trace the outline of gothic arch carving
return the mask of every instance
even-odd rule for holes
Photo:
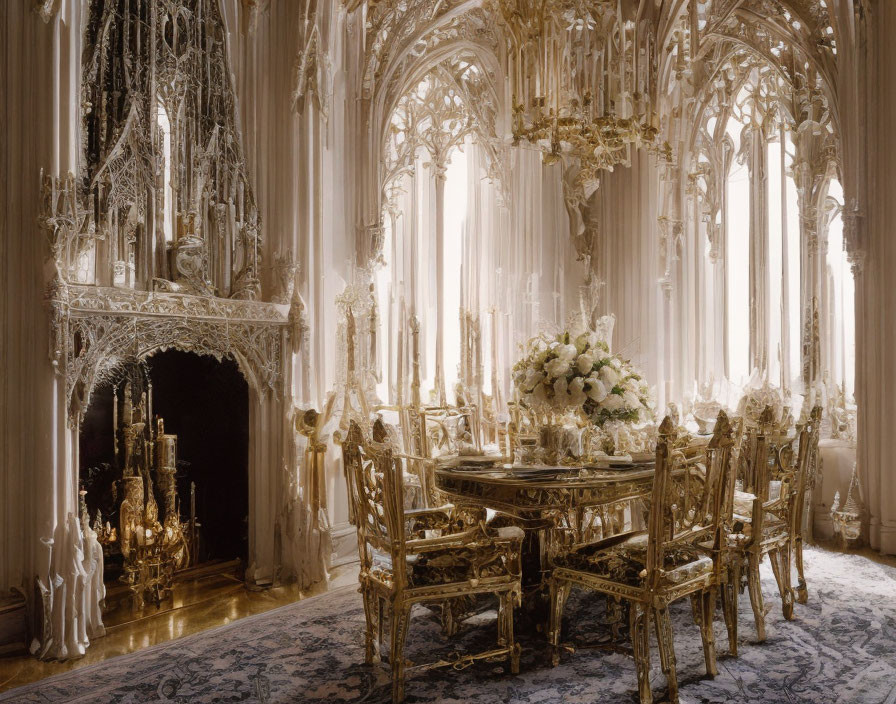
[[[152,294],[72,285],[52,299],[53,329],[51,357],[58,373],[64,376],[70,427],[76,426],[87,407],[93,389],[125,359],[144,359],[158,351],[172,348],[221,358],[228,357],[235,359],[253,391],[263,398],[269,393],[281,394],[284,357],[284,334],[289,328],[288,307],[275,304],[219,299],[181,294]]]

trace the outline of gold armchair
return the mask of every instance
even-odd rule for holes
[[[366,616],[365,659],[368,664],[379,661],[385,608],[390,612],[390,662],[393,680],[393,702],[403,701],[405,671],[468,663],[480,659],[508,659],[512,673],[518,671],[520,650],[513,633],[513,606],[519,603],[521,590],[520,575],[521,531],[487,529],[482,521],[469,526],[465,514],[456,514],[451,506],[406,512],[403,508],[403,473],[388,445],[364,440],[358,424],[352,423],[343,446],[344,460],[353,485],[350,494],[354,502],[361,567],[359,578]],[[414,604],[441,605],[450,612],[459,600],[483,594],[495,594],[498,598],[498,645],[490,650],[408,668],[402,656],[411,609]]]
[[[764,598],[761,590],[759,566],[764,556],[769,557],[782,602],[782,611],[785,619],[792,620],[795,594],[806,594],[802,555],[802,526],[810,463],[817,449],[820,409],[815,409],[798,436],[799,451],[794,457],[793,438],[787,438],[786,429],[775,426],[771,407],[766,407],[757,425],[747,430],[745,445],[748,449],[741,464],[741,476],[745,491],[731,492],[731,503],[726,511],[729,527],[727,546],[725,587],[723,591],[723,609],[729,637],[729,649],[732,655],[737,655],[737,598],[741,588],[743,569],[747,570],[747,583],[759,642],[766,639]],[[795,552],[799,579],[797,591],[791,587],[791,556]],[[777,496],[772,496],[771,489],[773,480],[781,485]]]
[[[717,587],[720,581],[723,540],[722,510],[726,503],[731,468],[732,434],[727,416],[720,412],[711,443],[703,448],[674,449],[675,427],[669,416],[662,422],[656,453],[656,470],[651,497],[647,531],[624,534],[556,556],[550,581],[551,601],[549,635],[555,665],[559,660],[561,618],[571,586],[583,587],[627,602],[641,703],[653,701],[649,678],[649,633],[651,621],[655,621],[662,668],[667,677],[670,701],[678,701],[675,656],[668,607],[673,601],[690,596],[701,631],[707,674],[716,675],[715,647],[712,627]]]

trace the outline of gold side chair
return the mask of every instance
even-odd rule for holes
[[[816,454],[820,419],[820,408],[814,409],[809,420],[802,428],[798,436],[799,452],[794,456],[793,447],[794,438],[787,438],[787,428],[776,427],[771,407],[767,407],[762,413],[756,426],[746,430],[745,453],[740,471],[744,490],[731,492],[731,504],[726,512],[728,525],[725,586],[722,593],[723,611],[728,632],[730,653],[736,656],[738,651],[738,595],[741,589],[744,569],[759,643],[766,639],[765,607],[760,578],[760,564],[765,555],[769,557],[782,602],[782,612],[786,620],[794,619],[793,604],[802,592],[807,596],[802,558],[803,519],[810,464]],[[799,586],[794,590],[791,579],[792,556],[796,557]],[[770,495],[772,481],[779,482],[780,490],[777,496]]]
[[[627,604],[641,703],[653,702],[649,674],[649,632],[652,621],[655,625],[662,667],[668,682],[670,701],[678,702],[676,665],[669,606],[674,601],[690,596],[703,643],[706,671],[711,677],[717,673],[713,624],[717,589],[720,582],[724,533],[721,519],[730,482],[733,439],[727,415],[720,411],[713,436],[707,447],[674,449],[676,430],[670,417],[666,417],[661,425],[656,454],[656,471],[651,495],[647,530],[613,537],[555,557],[550,583],[551,598],[549,636],[555,665],[559,662],[561,621],[566,600],[573,585],[620,599]]]
[[[353,486],[349,492],[354,501],[360,560],[359,581],[366,617],[365,660],[368,664],[379,662],[385,611],[390,615],[390,663],[393,681],[392,702],[402,702],[406,672],[445,666],[462,666],[481,659],[508,659],[511,672],[518,673],[520,649],[513,636],[513,607],[519,604],[521,592],[521,549],[522,531],[518,529],[488,529],[482,521],[470,526],[461,515],[454,515],[451,507],[405,511],[403,507],[403,472],[389,445],[365,441],[358,425],[352,422],[343,445],[343,458]],[[412,607],[416,604],[437,605],[450,609],[456,601],[493,593],[498,599],[498,646],[487,651],[410,667],[406,665],[403,653]]]

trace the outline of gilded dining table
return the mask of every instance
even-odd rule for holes
[[[458,506],[490,510],[499,514],[491,523],[520,526],[526,533],[522,559],[523,566],[524,609],[533,619],[538,630],[542,630],[546,606],[546,578],[550,573],[551,554],[562,545],[569,547],[629,530],[643,528],[643,501],[649,498],[653,483],[655,459],[645,457],[629,462],[610,460],[605,462],[553,467],[508,464],[499,459],[475,456],[461,456],[439,462],[434,471],[435,485],[448,501]]]
[[[498,459],[475,456],[468,457],[460,456],[439,463],[435,470],[435,486],[451,501],[459,506],[471,506],[489,509],[513,518],[515,523],[526,529],[540,529],[554,525],[559,514],[589,510],[642,499],[651,492],[655,463],[653,458],[630,462],[614,461],[580,465],[551,467],[532,465],[507,464]]]

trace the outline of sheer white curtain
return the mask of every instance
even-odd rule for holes
[[[634,153],[632,166],[603,174],[595,198],[594,211],[598,230],[592,267],[602,284],[600,295],[601,313],[616,315],[613,349],[622,354],[643,370],[650,384],[656,386],[658,407],[662,408],[680,392],[682,381],[672,363],[681,356],[675,345],[684,344],[689,336],[676,334],[686,322],[687,311],[679,309],[672,318],[673,290],[665,290],[660,282],[663,270],[658,239],[658,211],[659,171],[652,157],[641,153]]]
[[[381,348],[388,357],[388,379],[381,380],[379,389],[394,401],[400,384],[406,401],[411,366],[410,317],[415,314],[420,322],[421,384],[424,400],[435,383],[436,328],[439,306],[443,306],[446,387],[451,401],[455,379],[477,387],[467,392],[492,394],[497,383],[499,399],[507,400],[509,392],[509,369],[519,356],[519,345],[538,331],[563,328],[568,312],[575,308],[584,270],[576,260],[569,234],[559,167],[543,165],[539,152],[512,148],[507,155],[507,180],[502,182],[488,176],[494,172],[485,147],[468,138],[461,154],[455,152],[446,174],[445,249],[439,258],[435,243],[435,179],[428,158],[418,154],[413,171],[401,177],[396,197],[385,215],[388,231],[386,264],[376,275],[382,322]],[[441,260],[444,290],[438,291],[436,267]],[[462,178],[465,194],[457,190],[457,180]]]

